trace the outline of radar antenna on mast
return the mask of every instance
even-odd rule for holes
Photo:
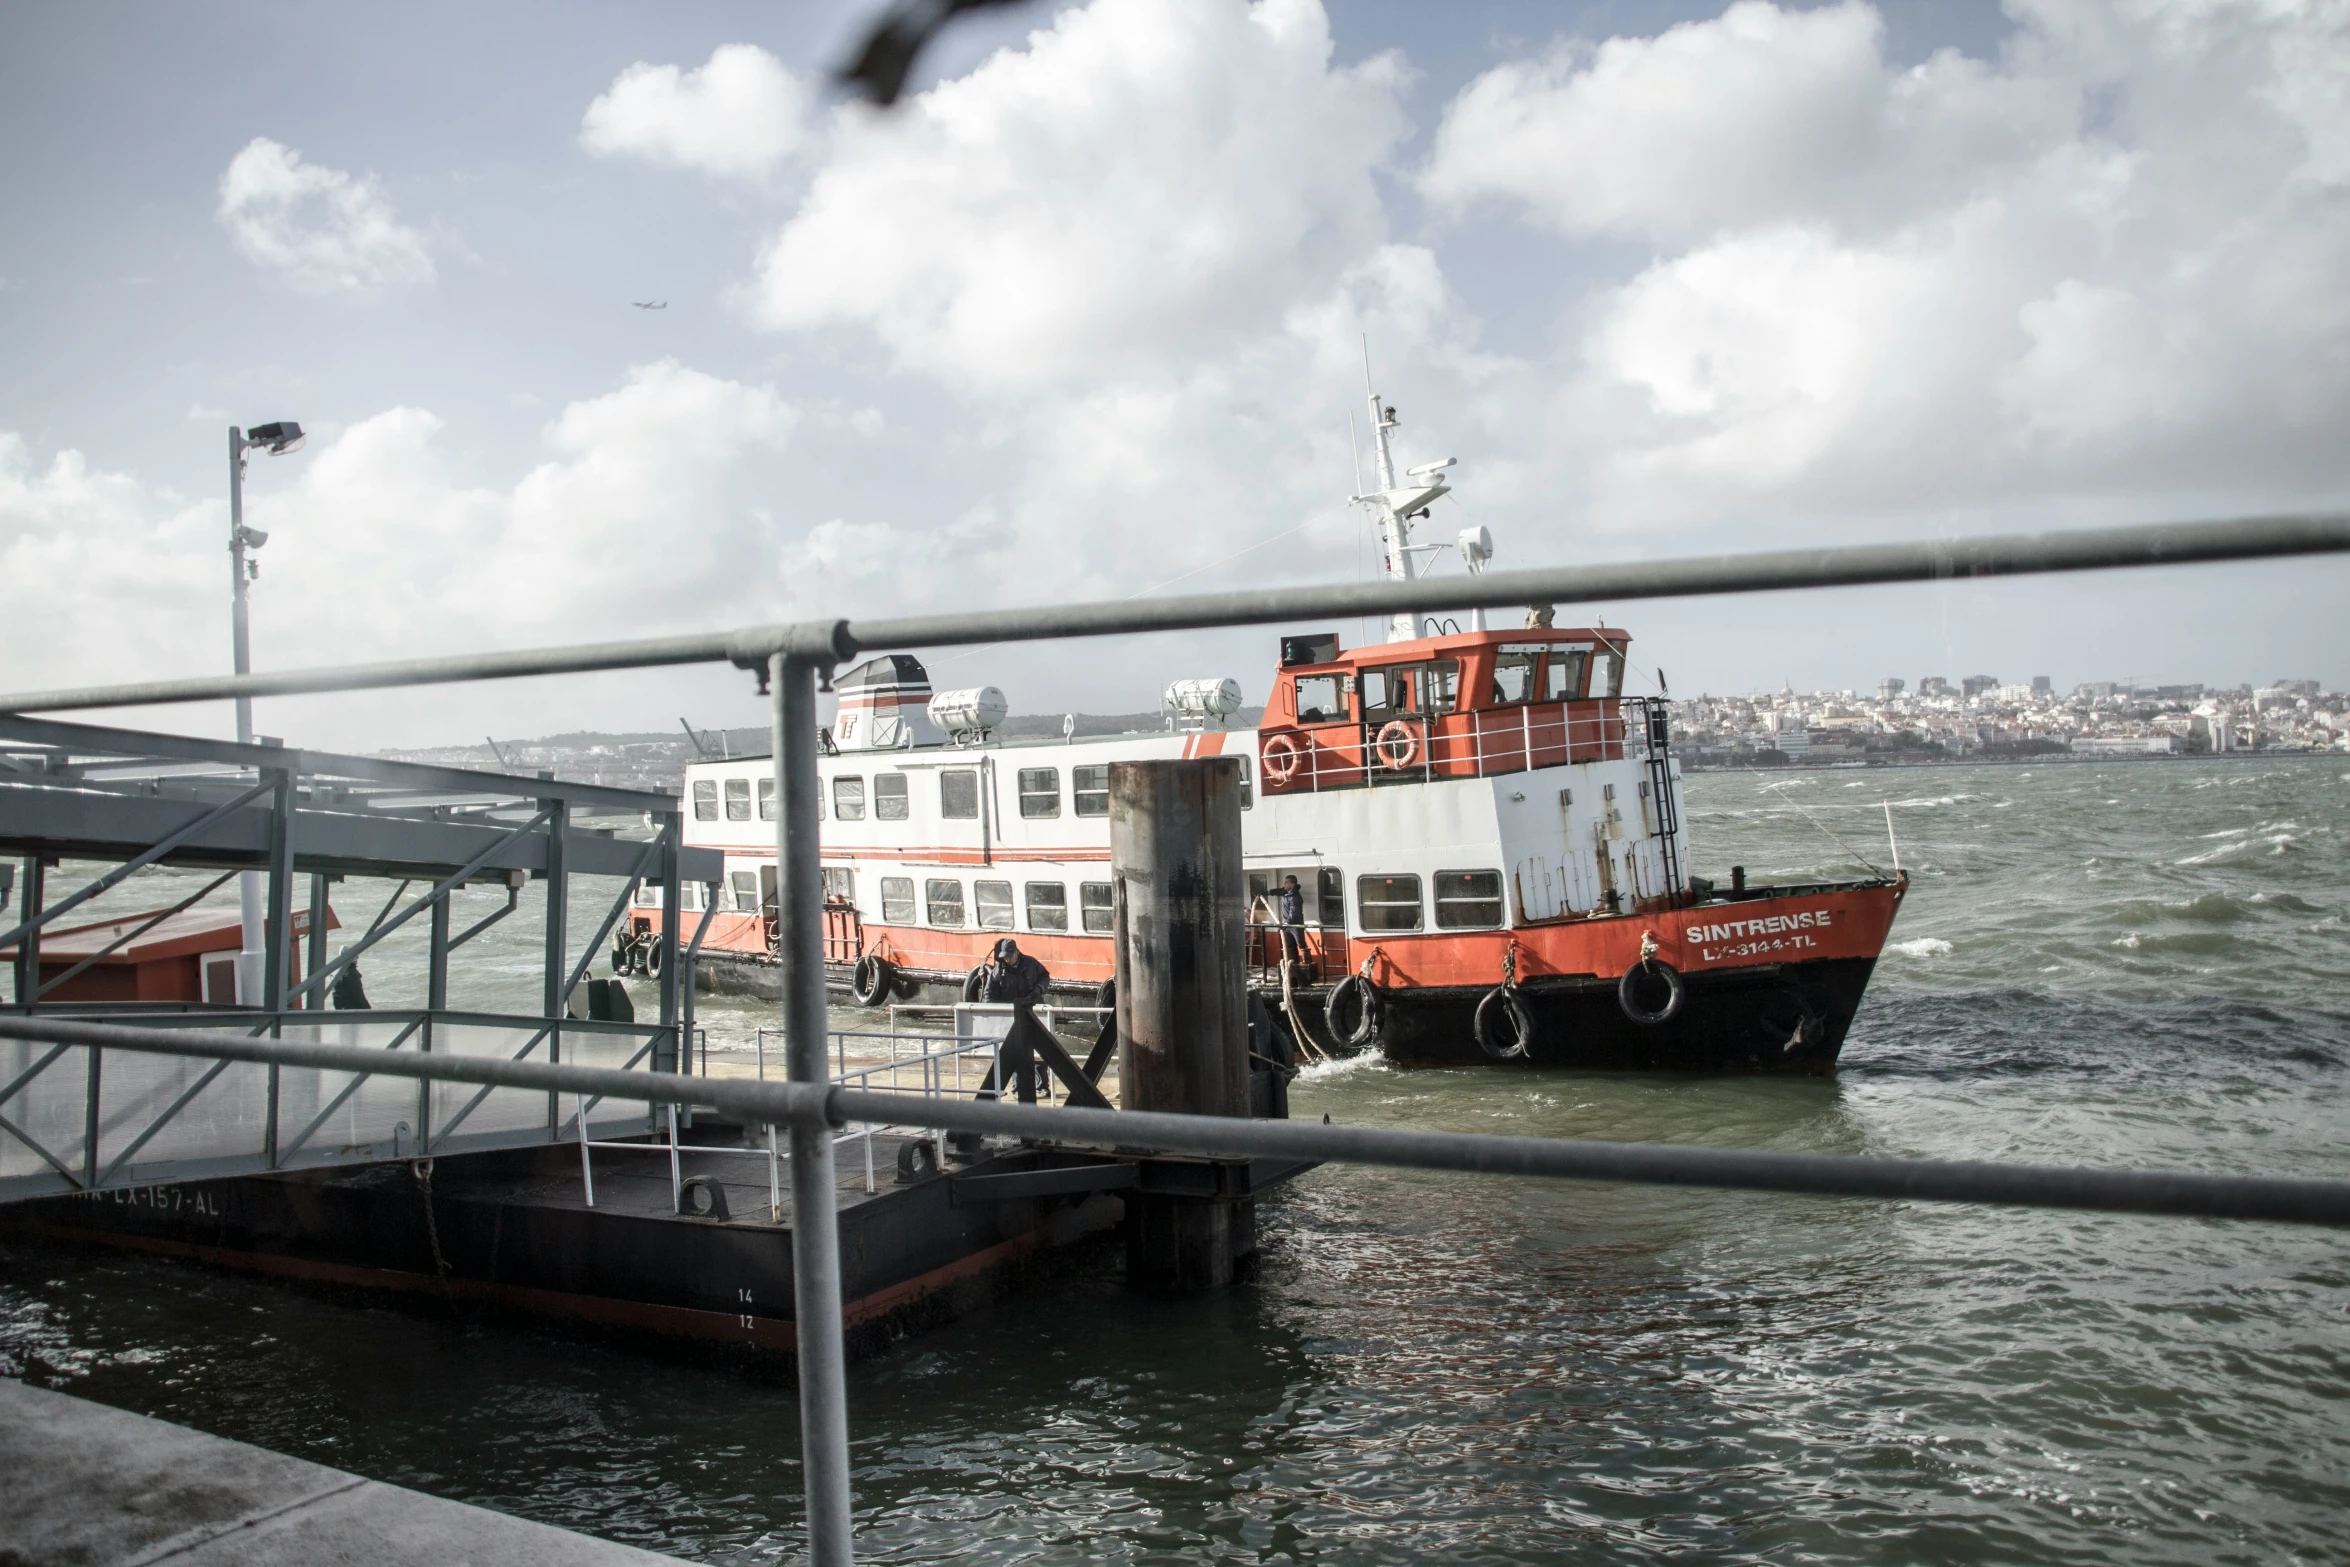
[[[1427,516],[1431,503],[1451,491],[1439,475],[1457,461],[1450,457],[1411,468],[1398,485],[1388,433],[1400,423],[1396,410],[1382,402],[1372,381],[1367,335],[1364,340],[1365,383],[1373,437],[1378,490],[1350,498],[1371,508],[1380,526],[1384,574],[1391,579],[1409,581],[1419,578],[1417,555],[1440,550],[1446,546],[1413,544],[1410,522]],[[1419,634],[1417,613],[1401,610],[1389,618],[1387,641],[1414,640]]]

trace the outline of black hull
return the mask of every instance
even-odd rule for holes
[[[1662,1025],[1635,1024],[1619,1006],[1616,981],[1595,979],[1530,985],[1521,992],[1534,1021],[1534,1038],[1522,1064],[1595,1070],[1729,1071],[1789,1075],[1830,1075],[1874,968],[1874,959],[1835,959],[1686,976],[1688,994],[1677,1016]],[[1488,988],[1390,990],[1374,1047],[1397,1065],[1442,1066],[1492,1063],[1475,1036],[1475,1013]],[[1307,1016],[1326,1045],[1324,1021],[1317,1007]]]

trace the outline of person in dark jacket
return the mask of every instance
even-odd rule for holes
[[[1292,874],[1283,878],[1278,897],[1278,917],[1286,962],[1302,963],[1304,955],[1302,939],[1304,900],[1298,879]]]
[[[990,961],[984,966],[980,997],[982,1002],[1001,1003],[1042,1000],[1049,982],[1049,972],[1041,962],[1021,952],[1015,941],[1007,937],[996,942]]]
[[[338,1010],[368,1010],[372,1007],[365,993],[359,967],[354,963],[345,968],[331,987],[332,1006]]]

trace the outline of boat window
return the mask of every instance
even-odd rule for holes
[[[1335,867],[1322,867],[1318,874],[1319,923],[1327,927],[1343,929],[1346,922],[1342,870]]]
[[[1065,884],[1029,882],[1024,887],[1028,926],[1033,932],[1066,932],[1068,928],[1067,888]]]
[[[822,873],[825,901],[835,903],[854,903],[854,869],[847,867],[823,867]]]
[[[1106,882],[1086,882],[1080,884],[1080,897],[1083,929],[1088,933],[1107,934],[1113,931],[1113,886]]]
[[[1297,721],[1302,724],[1343,721],[1348,715],[1339,675],[1298,676],[1295,681]]]
[[[774,821],[777,815],[775,781],[772,777],[761,777],[757,783],[758,818],[763,821]],[[820,799],[818,815],[822,816]]]
[[[1416,707],[1422,713],[1452,712],[1458,708],[1460,665],[1457,660],[1439,660],[1414,667]]]
[[[881,821],[903,821],[909,819],[908,789],[906,775],[901,772],[875,774],[873,781],[874,818]]]
[[[1545,701],[1579,700],[1583,693],[1585,669],[1588,654],[1583,649],[1567,651],[1554,651],[1549,655],[1546,666]]]
[[[1500,872],[1493,870],[1473,871],[1438,871],[1434,877],[1435,921],[1438,929],[1490,929],[1503,925],[1503,903]]]
[[[909,925],[915,920],[914,884],[911,877],[885,877],[881,879],[882,920],[887,923]]]
[[[1080,817],[1106,817],[1109,813],[1108,764],[1072,767],[1071,772],[1074,815]]]
[[[1357,907],[1361,928],[1366,932],[1416,931],[1422,928],[1421,879],[1415,875],[1367,875],[1359,878],[1357,885]]]
[[[1056,767],[1019,769],[1018,776],[1020,814],[1025,818],[1056,818],[1060,813],[1059,773]]]
[[[976,880],[973,885],[977,922],[981,929],[1008,931],[1014,929],[1014,901],[1012,884],[1007,880]]]
[[[1238,765],[1238,789],[1240,808],[1245,811],[1253,808],[1252,768],[1250,759],[1245,756],[1236,758]]]
[[[979,796],[978,773],[971,769],[950,769],[939,773],[941,814],[945,819],[976,819],[979,814]]]
[[[962,884],[956,879],[934,878],[925,881],[925,895],[928,923],[939,927],[961,927],[965,921]]]
[[[634,899],[636,906],[651,908],[660,906],[660,890],[657,884],[649,880],[645,880],[638,883]]]
[[[715,780],[696,780],[692,786],[694,820],[700,821],[714,821],[718,819],[717,788]]]
[[[752,871],[738,871],[731,874],[732,889],[735,909],[740,912],[757,912],[759,908],[759,888],[757,874]]]
[[[729,821],[747,821],[751,819],[750,779],[745,778],[732,778],[724,781],[726,817]]]
[[[861,776],[840,776],[833,780],[833,794],[836,819],[843,821],[863,820],[866,814],[865,781]]]
[[[1600,653],[1595,661],[1590,696],[1594,698],[1612,698],[1620,695],[1624,656],[1619,650]]]
[[[1399,671],[1387,668],[1374,668],[1361,671],[1359,692],[1362,708],[1366,715],[1391,711],[1400,704],[1405,681],[1399,678]]]
[[[1496,655],[1491,702],[1496,705],[1526,703],[1534,698],[1536,672],[1542,654],[1534,650],[1506,650]]]

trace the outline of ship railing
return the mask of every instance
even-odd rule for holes
[[[210,675],[0,696],[0,714],[193,703],[698,664],[729,664],[755,673],[774,706],[783,1011],[797,1059],[786,1083],[731,1082],[657,1073],[605,1073],[532,1061],[395,1056],[394,1074],[589,1096],[645,1089],[661,1103],[709,1102],[751,1124],[829,1127],[858,1119],[907,1120],[949,1131],[1040,1137],[1230,1158],[1357,1163],[1499,1175],[2314,1223],[2350,1227],[2350,1183],[2132,1170],[2086,1170],[1426,1132],[877,1095],[822,1080],[828,1002],[823,949],[818,684],[835,666],[860,654],[1483,609],[1572,605],[2350,553],[2350,513],[2337,512],[1542,568],[1461,576],[1032,605],[893,619],[823,618],[654,638],[418,658],[383,663],[229,676]],[[813,1567],[845,1567],[854,1560],[840,1236],[836,1224],[797,1223],[791,1228],[804,1511]],[[0,1016],[0,1037],[246,1062],[369,1071],[381,1053],[214,1034],[195,1036],[38,1016]],[[813,1205],[836,1189],[830,1140],[793,1139],[791,1185]]]
[[[1299,769],[1287,782],[1265,781],[1268,793],[1312,793],[1468,776],[1489,777],[1566,764],[1621,760],[1628,754],[1626,724],[1609,699],[1578,699],[1572,702],[1521,703],[1441,713],[1401,711],[1365,718],[1351,725],[1302,728]]]

